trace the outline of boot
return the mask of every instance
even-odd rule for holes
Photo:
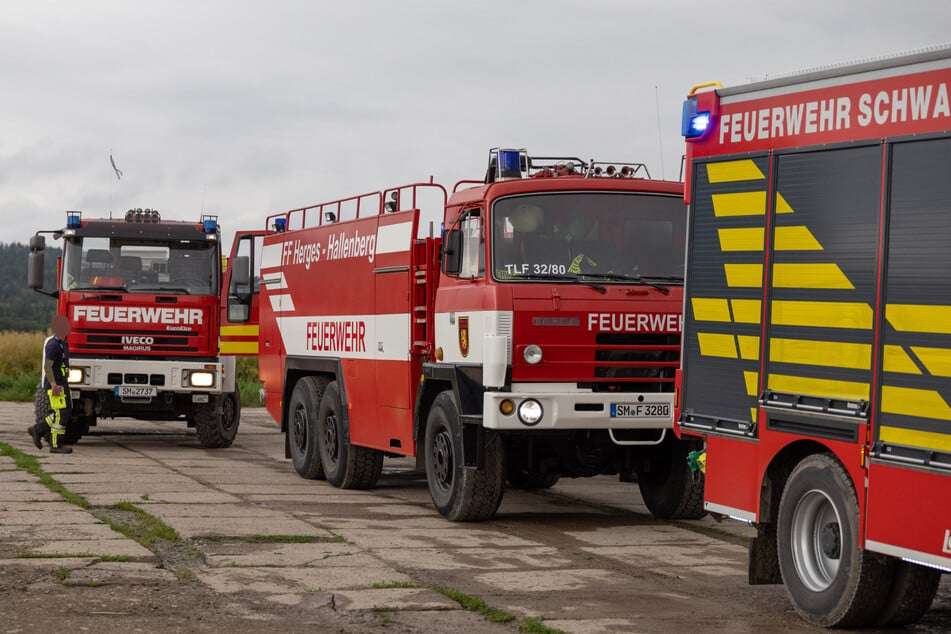
[[[33,442],[37,449],[42,449],[43,447],[42,441],[43,433],[38,429],[38,425],[35,425],[28,427],[28,432],[32,438]]]
[[[54,446],[50,446],[50,453],[63,454],[70,454],[74,451],[72,448],[63,446],[58,447]]]

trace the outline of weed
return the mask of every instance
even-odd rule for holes
[[[59,568],[53,571],[53,575],[57,580],[61,582],[65,582],[69,578],[71,574],[71,569],[65,568]]]
[[[61,495],[65,501],[85,509],[90,507],[89,503],[81,496],[68,490],[58,481],[44,472],[35,456],[24,453],[8,444],[0,442],[0,455],[12,458],[19,469],[26,471],[39,479],[40,483],[52,491]]]
[[[520,623],[519,627],[521,631],[536,634],[563,634],[565,633],[561,630],[549,627],[543,624],[541,619],[537,618],[526,618]]]

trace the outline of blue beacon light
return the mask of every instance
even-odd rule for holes
[[[287,223],[286,218],[275,218],[274,223],[274,230],[278,233],[282,233],[286,231]]]
[[[216,220],[212,219],[207,219],[203,221],[203,229],[204,233],[208,234],[215,233],[217,229],[217,224]]]
[[[81,224],[81,216],[80,212],[67,212],[67,228],[72,229],[76,229],[80,228]]]
[[[500,149],[498,153],[499,178],[521,178],[521,152],[518,150],[502,150]]]

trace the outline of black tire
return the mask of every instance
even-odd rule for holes
[[[930,607],[937,592],[941,579],[941,574],[939,570],[902,561],[897,561],[891,589],[883,609],[875,625],[881,627],[901,627],[917,622]]]
[[[195,429],[201,446],[205,448],[226,448],[231,446],[236,435],[239,421],[232,417],[224,418],[224,411],[226,407],[225,401],[234,395],[226,394],[219,397],[212,397],[209,403],[196,406],[194,415]]]
[[[61,439],[64,444],[68,445],[75,444],[80,440],[82,436],[88,433],[90,424],[95,422],[95,417],[79,417],[73,416],[70,420],[65,421],[64,425],[66,429]],[[46,417],[52,413],[47,392],[42,386],[38,386],[35,391],[34,401],[35,419],[37,423],[44,422]],[[43,436],[48,439],[50,434],[48,426]]]
[[[317,429],[317,416],[324,390],[328,382],[327,378],[310,376],[302,378],[294,387],[289,402],[287,428],[287,439],[290,455],[295,469],[300,476],[309,479],[325,479],[320,457]]]
[[[660,444],[652,448],[650,468],[638,470],[638,486],[642,497],[649,511],[656,517],[664,519],[701,519],[706,513],[703,507],[704,483],[704,475],[691,469],[687,461],[687,455],[693,447],[693,443],[677,438],[669,432]]]
[[[484,465],[482,469],[465,468],[463,457],[462,424],[451,391],[444,391],[437,396],[428,414],[423,451],[429,488],[434,505],[443,516],[452,521],[476,521],[488,519],[494,515],[500,505],[504,492],[504,455],[501,439],[494,430],[485,430]]]
[[[321,464],[328,483],[336,487],[346,489],[368,489],[375,486],[381,474],[384,455],[382,451],[350,444],[344,418],[345,412],[343,408],[338,385],[336,381],[328,383],[321,398],[317,421],[317,435]]]
[[[797,613],[808,622],[823,627],[862,627],[874,624],[882,611],[891,586],[893,562],[881,555],[857,549],[859,512],[856,491],[849,475],[835,458],[827,454],[815,454],[805,458],[794,468],[786,484],[780,501],[777,530],[779,562],[784,584]]]

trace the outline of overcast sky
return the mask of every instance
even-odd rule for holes
[[[167,219],[197,219],[201,212],[218,214],[228,244],[235,228],[262,228],[267,214],[432,177],[450,188],[458,179],[483,177],[489,147],[526,147],[530,153],[646,163],[655,178],[678,179],[683,145],[679,134],[681,102],[691,85],[710,80],[736,85],[787,72],[951,42],[951,3],[946,0],[709,0],[705,2],[621,0],[439,0],[101,1],[0,0],[0,222],[0,242],[26,242],[36,230],[62,227],[67,209],[80,209],[89,217],[121,216],[128,207],[157,207]],[[108,160],[111,153],[123,175],[119,181]]]

